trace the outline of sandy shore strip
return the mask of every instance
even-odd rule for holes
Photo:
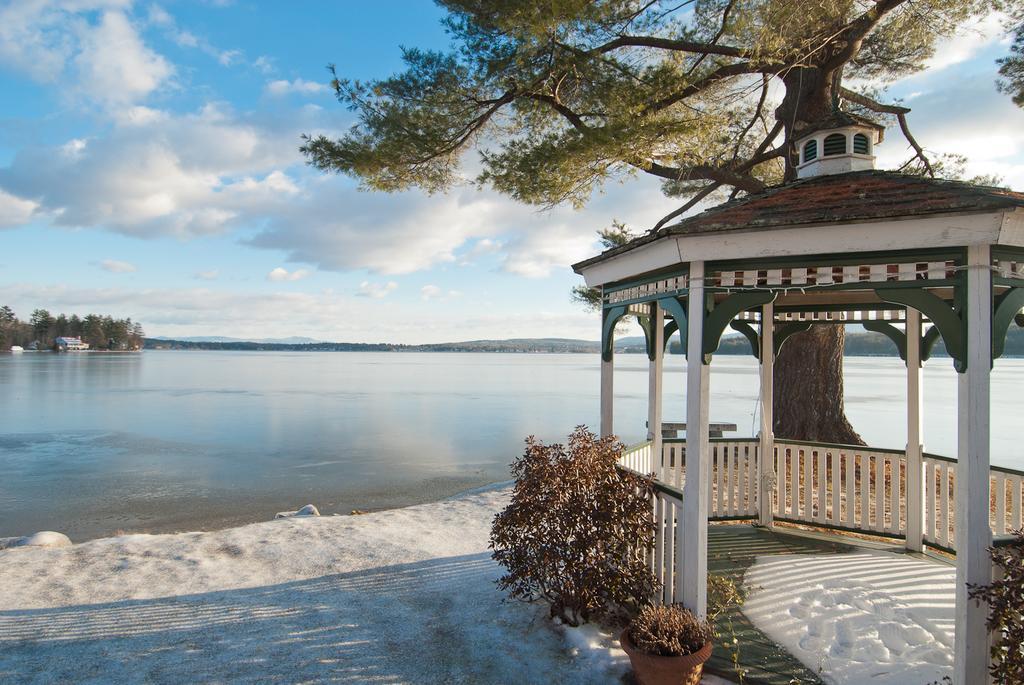
[[[287,518],[213,532],[166,535],[125,535],[54,549],[23,547],[0,552],[0,681],[26,683],[332,682],[427,683],[619,683],[628,668],[628,661],[611,637],[593,627],[569,631],[548,621],[546,607],[505,601],[493,582],[501,574],[486,546],[492,518],[508,501],[508,483],[437,502],[359,516]]]

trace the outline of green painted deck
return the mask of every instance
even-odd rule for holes
[[[718,618],[715,626],[722,637],[706,667],[707,672],[739,682],[738,670],[745,674],[743,683],[776,685],[815,684],[823,683],[817,674],[809,670],[785,650],[774,643],[745,617],[738,607]],[[840,554],[852,551],[856,548],[839,541],[823,540],[757,528],[748,524],[710,525],[708,533],[708,564],[709,572],[730,577],[738,584],[742,584],[744,575],[758,556],[781,554]],[[736,639],[737,650],[725,649],[720,642]]]

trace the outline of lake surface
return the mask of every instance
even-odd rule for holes
[[[325,514],[399,506],[441,498],[471,487],[508,478],[508,466],[530,433],[546,440],[561,440],[577,424],[598,425],[599,364],[596,355],[421,353],[315,353],[148,351],[141,354],[75,354],[27,353],[0,357],[0,538],[52,528],[80,540],[121,531],[144,532],[209,529],[272,518],[275,512],[313,503]],[[846,360],[846,400],[849,419],[869,444],[902,449],[905,441],[905,377],[902,362],[894,358],[851,358]],[[757,365],[751,357],[717,356],[712,367],[711,420],[737,423],[739,436],[755,434],[757,422]],[[993,378],[993,462],[1024,469],[1018,401],[1024,381],[1024,359],[998,361]],[[928,451],[954,456],[956,443],[956,376],[948,359],[934,359],[925,368],[925,440]],[[642,354],[616,356],[616,429],[626,443],[644,438],[647,406],[647,360]],[[673,356],[666,363],[664,420],[685,420],[685,361]]]

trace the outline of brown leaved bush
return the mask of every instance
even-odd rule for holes
[[[511,466],[515,481],[510,504],[494,519],[490,540],[494,559],[507,570],[497,584],[514,599],[529,600],[542,599],[550,603],[550,615],[574,626],[594,619],[624,622],[650,600],[657,584],[647,565],[646,556],[653,545],[654,527],[651,513],[652,481],[615,468],[624,446],[615,437],[598,438],[584,426],[578,426],[564,444],[544,445],[531,436],[523,455]]]
[[[629,638],[637,648],[648,654],[660,656],[683,656],[696,653],[715,637],[711,625],[680,605],[675,604],[667,606],[648,606],[643,608],[629,626]]]
[[[991,649],[992,664],[990,671],[996,683],[1024,683],[1024,593],[1024,527],[1014,533],[1015,539],[1008,545],[990,548],[991,560],[1003,570],[1003,577],[985,586],[968,585],[971,599],[987,603],[988,609],[987,626],[993,634]]]

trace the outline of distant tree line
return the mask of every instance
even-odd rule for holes
[[[10,306],[0,306],[0,349],[6,350],[13,346],[28,348],[35,346],[39,349],[55,349],[57,337],[79,337],[93,349],[102,350],[136,350],[142,347],[145,333],[141,325],[129,318],[116,319],[108,315],[89,314],[83,317],[73,314],[69,316],[62,313],[54,317],[47,309],[35,309],[27,322],[20,320]]]

